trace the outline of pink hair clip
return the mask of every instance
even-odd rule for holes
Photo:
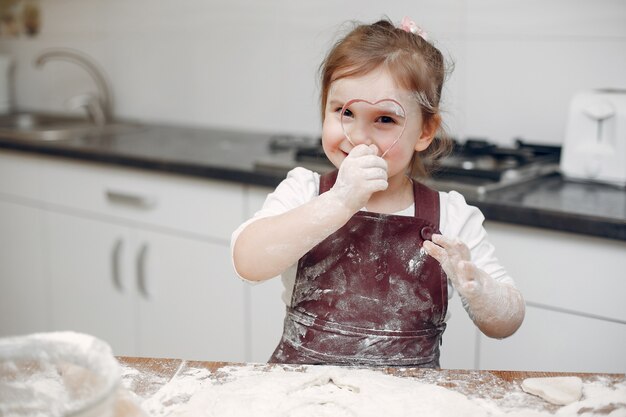
[[[399,27],[403,30],[410,33],[418,35],[424,39],[424,40],[428,40],[428,36],[426,32],[416,25],[416,23],[406,16],[404,16]]]

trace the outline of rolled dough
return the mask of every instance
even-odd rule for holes
[[[579,400],[582,395],[582,380],[578,377],[555,377],[533,378],[527,378],[522,382],[521,387],[526,392],[538,396],[551,403],[559,405],[567,405]]]

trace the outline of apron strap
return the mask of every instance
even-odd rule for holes
[[[414,194],[415,217],[427,220],[432,223],[435,229],[434,231],[438,231],[440,226],[440,204],[439,193],[418,181],[413,180]],[[319,194],[326,192],[333,186],[337,178],[338,170],[334,170],[320,176]]]
[[[338,173],[338,170],[334,170],[332,171],[327,173],[320,176],[319,193],[320,195],[325,192],[329,190],[330,190],[336,181]]]
[[[435,229],[433,232],[439,231],[440,225],[440,203],[439,192],[430,188],[427,186],[413,179],[414,191],[414,197],[415,217],[425,219],[432,223]]]

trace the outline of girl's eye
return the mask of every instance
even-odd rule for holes
[[[382,116],[378,118],[378,122],[386,124],[395,124],[396,122],[392,117],[388,116]]]
[[[348,117],[352,117],[353,115],[352,113],[349,109],[345,109],[342,115],[343,116]],[[343,108],[344,107],[340,107],[335,110],[337,112],[341,112],[341,111]]]

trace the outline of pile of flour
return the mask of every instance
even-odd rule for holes
[[[76,415],[79,411],[87,408],[105,411],[107,408],[104,400],[109,399],[108,404],[112,404],[119,377],[119,366],[107,344],[91,336],[73,332],[50,332],[0,339],[0,416],[41,417],[60,417],[68,415]]]
[[[516,407],[501,407],[492,401],[480,398],[471,398],[458,392],[430,383],[421,382],[417,379],[396,377],[370,370],[333,367],[264,367],[250,366],[222,368],[209,378],[205,371],[189,370],[175,377],[153,396],[143,401],[142,407],[150,416],[195,416],[199,417],[218,416],[223,417],[253,415],[257,417],[321,417],[418,416],[454,416],[469,415],[478,417],[485,416],[590,416],[595,415],[626,416],[626,381],[611,388],[604,380],[584,384],[582,400],[556,410],[555,414],[535,408],[528,408],[521,400]],[[516,396],[523,400],[524,393],[516,392]]]

